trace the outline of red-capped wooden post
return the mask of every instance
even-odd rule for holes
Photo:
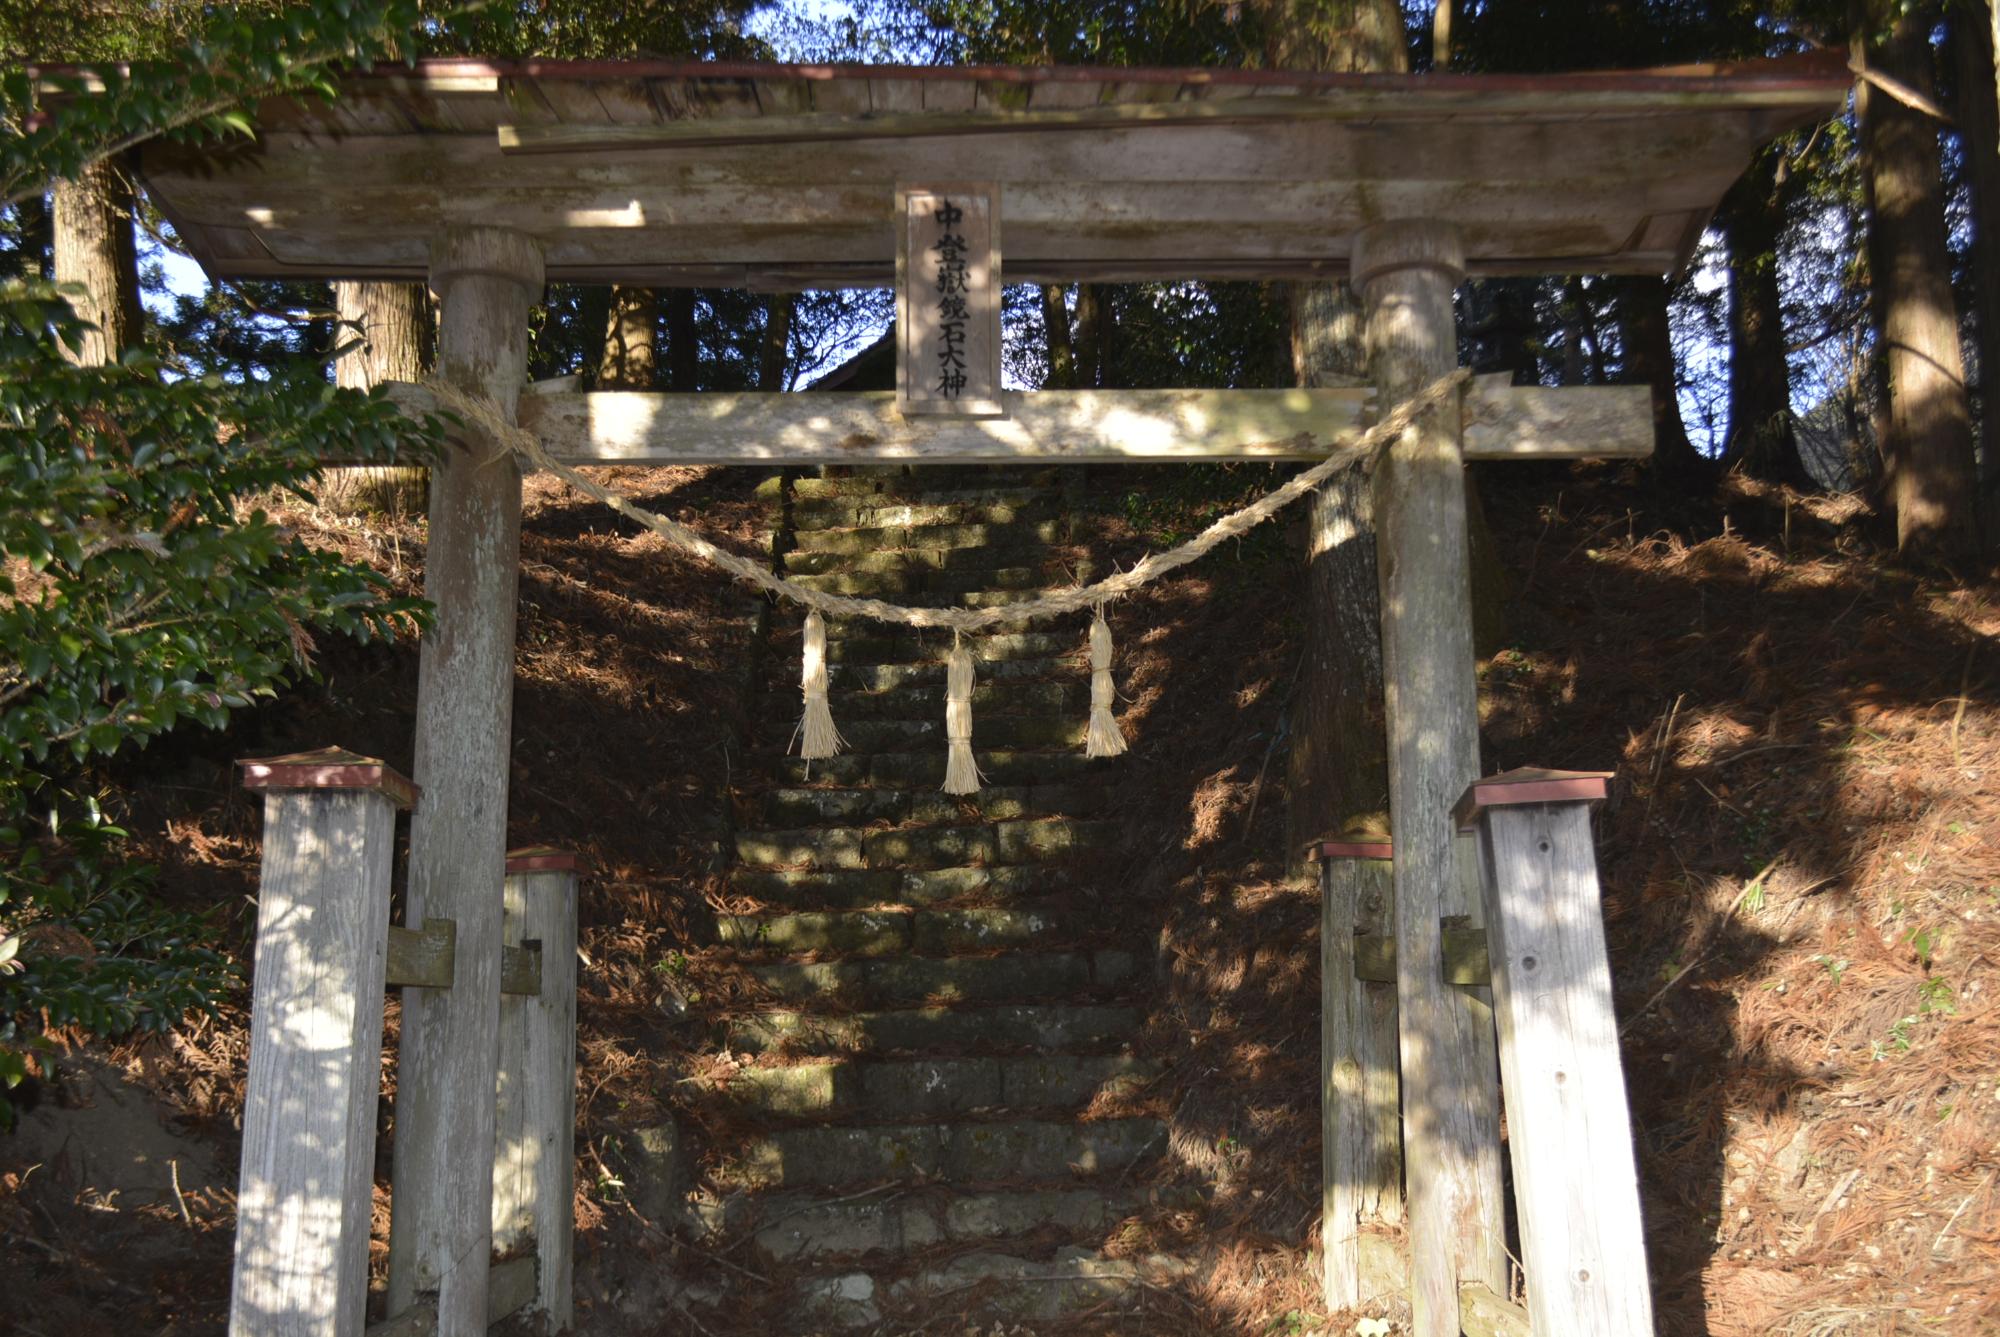
[[[229,1332],[235,1337],[346,1337],[364,1330],[388,919],[396,811],[415,802],[412,783],[377,759],[328,750],[242,762],[244,786],[264,794],[264,827]]]
[[[1321,1076],[1323,1177],[1322,1262],[1325,1303],[1330,1311],[1353,1307],[1399,1286],[1394,1269],[1381,1267],[1364,1246],[1368,1226],[1392,1226],[1403,1220],[1396,985],[1357,977],[1357,947],[1361,938],[1394,939],[1394,917],[1391,845],[1387,840],[1317,842],[1310,853],[1319,861],[1322,890],[1322,1017]]]
[[[1474,783],[1455,810],[1461,827],[1477,833],[1510,1150],[1531,1324],[1536,1337],[1649,1337],[1654,1332],[1627,1098],[1620,1059],[1589,809],[1607,795],[1608,773],[1517,770]]]
[[[566,1331],[572,1320],[573,1189],[576,1050],[575,1025],[578,859],[569,852],[537,847],[509,853],[503,897],[503,941],[506,946],[532,949],[539,961],[539,991],[530,994],[502,996],[492,1211],[495,1250],[505,1253],[532,1240],[537,1258],[537,1287],[530,1311],[544,1315],[544,1332]]]

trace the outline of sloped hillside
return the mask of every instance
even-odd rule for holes
[[[1619,777],[1597,827],[1661,1327],[1666,1334],[1981,1333],[2000,1325],[2000,1025],[1992,999],[2000,942],[2000,587],[1899,568],[1860,505],[1732,485],[1716,503],[1666,500],[1622,470],[1514,470],[1482,484],[1512,589],[1509,645],[1483,666],[1486,765],[1615,768]],[[1303,625],[1298,557],[1276,527],[1113,609],[1130,754],[1092,808],[1119,841],[1102,866],[1100,911],[1150,950],[1154,983],[1132,1047],[1155,1077],[1144,1104],[1166,1126],[1164,1149],[1119,1186],[1133,1198],[1100,1241],[1109,1260],[1172,1255],[1195,1265],[1120,1298],[1138,1317],[1083,1310],[1060,1322],[1080,1331],[1300,1333],[1328,1328],[1313,1295],[1318,1182],[1317,893],[1282,877],[1283,751]],[[526,523],[513,841],[574,846],[587,856],[579,1123],[580,1320],[591,1333],[724,1332],[730,1296],[771,1284],[783,1271],[730,1245],[675,1238],[645,1217],[638,1130],[710,1117],[694,1089],[742,1056],[713,1025],[753,996],[744,961],[708,944],[714,914],[734,908],[722,858],[748,745],[794,715],[787,647],[760,664],[761,607],[599,510],[536,482]],[[167,1042],[97,1053],[107,1073],[158,1100],[189,1168],[207,1158],[206,1182],[107,1199],[84,1188],[110,1171],[101,1148],[75,1142],[26,1158],[0,1141],[0,1287],[35,1304],[6,1316],[27,1332],[215,1331],[225,1291],[242,1017],[188,1024]],[[118,776],[173,895],[214,909],[221,938],[240,945],[255,871],[257,811],[230,786],[230,757],[336,742],[406,764],[415,655],[322,646],[325,683],[299,689],[227,739],[181,738]],[[1157,546],[1272,479],[1266,470],[1095,472],[1071,539],[1102,564]],[[776,520],[747,471],[628,472],[621,486],[752,551]],[[293,518],[413,583],[422,559],[417,527],[359,530],[301,514]],[[941,1303],[923,1330],[959,1331]]]

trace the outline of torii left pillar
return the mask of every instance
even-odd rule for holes
[[[414,770],[423,797],[412,818],[407,919],[444,918],[456,922],[455,974],[450,988],[406,990],[401,1015],[388,1310],[398,1314],[426,1294],[436,1294],[439,1337],[483,1337],[486,1332],[502,938],[521,497],[521,471],[497,442],[470,446],[449,445],[432,470],[424,592],[436,607],[436,623],[421,645]],[[449,228],[431,245],[430,284],[440,303],[439,371],[448,384],[490,401],[511,421],[526,377],[528,313],[544,282],[543,256],[535,240],[507,229]]]

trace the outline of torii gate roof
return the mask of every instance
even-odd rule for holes
[[[1005,277],[1012,281],[1306,278],[1344,273],[1356,231],[1376,221],[1426,217],[1460,224],[1474,274],[1667,273],[1683,263],[1716,203],[1765,139],[1838,113],[1851,80],[1839,53],[1732,65],[1540,76],[1326,74],[1198,69],[833,66],[728,63],[438,60],[351,77],[339,102],[267,103],[256,142],[198,149],[157,141],[142,150],[139,170],[151,195],[210,272],[235,277],[422,278],[429,239],[446,223],[505,225],[540,238],[551,280],[791,289],[892,283],[896,185],[986,179],[1001,183]]]

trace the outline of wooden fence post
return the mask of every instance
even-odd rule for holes
[[[415,800],[411,782],[377,760],[329,750],[243,762],[244,786],[264,792],[264,828],[229,1333],[234,1337],[351,1337],[364,1329],[386,948],[396,811]]]
[[[492,1211],[495,1250],[504,1252],[532,1240],[537,1255],[537,1291],[529,1310],[545,1315],[545,1333],[566,1331],[572,1318],[573,1174],[574,1161],[577,860],[573,854],[549,849],[529,849],[509,854],[503,902],[503,940],[508,947],[536,947],[540,965],[539,994],[502,997]]]
[[[1501,1066],[1530,1321],[1535,1337],[1649,1337],[1654,1332],[1627,1098],[1620,1060],[1589,807],[1607,794],[1607,774],[1517,770],[1472,784],[1457,808],[1460,822],[1478,833]]]
[[[436,605],[436,621],[421,643],[413,764],[426,801],[412,821],[408,889],[408,922],[439,918],[455,922],[455,978],[451,988],[410,990],[402,1002],[388,1297],[392,1314],[413,1308],[419,1294],[436,1293],[440,1337],[486,1337],[491,1253],[491,1174],[501,962],[500,884],[504,876],[519,555],[520,472],[510,453],[484,440],[447,447],[432,469],[425,593]],[[490,400],[510,419],[526,377],[529,305],[540,295],[545,270],[538,242],[524,234],[488,227],[446,227],[431,247],[431,282],[439,297],[438,374],[453,386]]]
[[[1479,774],[1477,701],[1460,412],[1450,408],[1426,414],[1386,451],[1374,475],[1394,869],[1398,996],[1413,1335],[1417,1337],[1459,1337],[1459,1284],[1478,1281],[1504,1295],[1506,1274],[1500,1168],[1498,1074],[1486,990],[1452,985],[1444,977],[1443,918],[1478,915],[1477,873],[1470,842],[1455,838],[1450,804]],[[1395,404],[1458,365],[1453,290],[1464,273],[1464,245],[1455,227],[1412,219],[1369,227],[1356,238],[1351,269],[1367,311],[1366,344],[1381,403]]]
[[[1402,1221],[1401,1160],[1396,992],[1393,984],[1372,983],[1357,977],[1357,935],[1394,938],[1391,844],[1386,841],[1320,843],[1315,847],[1322,883],[1322,1034],[1321,1059],[1323,1198],[1322,1241],[1324,1299],[1329,1311],[1352,1308],[1398,1284],[1364,1255],[1363,1226],[1369,1223],[1393,1225]]]

